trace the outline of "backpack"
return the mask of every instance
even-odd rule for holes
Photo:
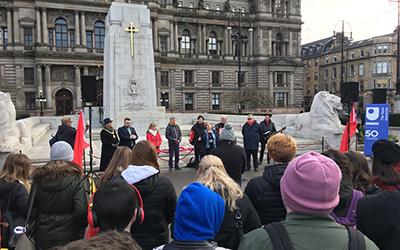
[[[338,216],[333,212],[332,211],[331,215],[335,220],[338,223],[345,226],[354,227],[356,226],[357,219],[356,216],[357,207],[359,199],[363,198],[363,194],[361,191],[355,190],[353,189],[351,201],[346,214],[343,218]]]
[[[294,250],[293,246],[288,235],[287,231],[284,226],[281,222],[274,222],[263,227],[268,234],[275,250]],[[348,232],[349,240],[349,250],[366,250],[366,246],[365,239],[363,234],[357,230],[351,227],[346,226]]]

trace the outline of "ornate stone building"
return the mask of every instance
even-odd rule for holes
[[[146,0],[128,2],[147,4],[151,11],[155,57],[155,70],[159,103],[171,111],[195,111],[205,112],[213,110],[231,112],[240,110],[301,108],[303,100],[303,70],[300,54],[301,23],[300,0],[249,0],[245,1],[233,0]],[[84,75],[96,75],[98,84],[102,86],[102,69],[105,28],[104,22],[111,0],[77,0],[73,1],[53,0],[5,0],[0,2],[0,90],[10,92],[18,112],[35,114],[39,112],[37,98],[41,95],[46,98],[45,113],[59,115],[72,113],[81,106],[80,77]],[[232,36],[240,32],[243,36],[242,42],[235,41]],[[242,75],[239,78],[238,67],[240,53]],[[99,103],[101,106],[101,93],[99,93]]]

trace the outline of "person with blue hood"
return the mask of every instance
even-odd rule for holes
[[[217,243],[212,241],[217,234],[224,218],[225,208],[225,203],[222,197],[199,182],[195,182],[187,186],[182,192],[178,200],[175,217],[173,241],[166,245],[155,248],[153,250],[173,250],[177,249],[181,250],[188,249],[213,249],[221,250],[226,248],[217,247]]]

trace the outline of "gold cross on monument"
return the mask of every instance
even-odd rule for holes
[[[129,27],[125,28],[125,31],[129,33],[130,33],[130,44],[131,52],[131,56],[134,57],[134,33],[136,33],[140,31],[136,28],[135,27],[132,22],[130,22]]]

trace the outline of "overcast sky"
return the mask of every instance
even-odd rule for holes
[[[332,36],[335,26],[339,21],[344,20],[350,23],[352,27],[353,37],[354,40],[360,40],[375,36],[387,34],[393,32],[397,24],[397,3],[390,0],[301,0],[302,8],[302,20],[304,23],[302,27],[302,44],[310,42],[330,36]],[[339,23],[336,27],[337,32],[341,30],[341,26]],[[346,26],[345,30],[350,30],[350,26]]]

